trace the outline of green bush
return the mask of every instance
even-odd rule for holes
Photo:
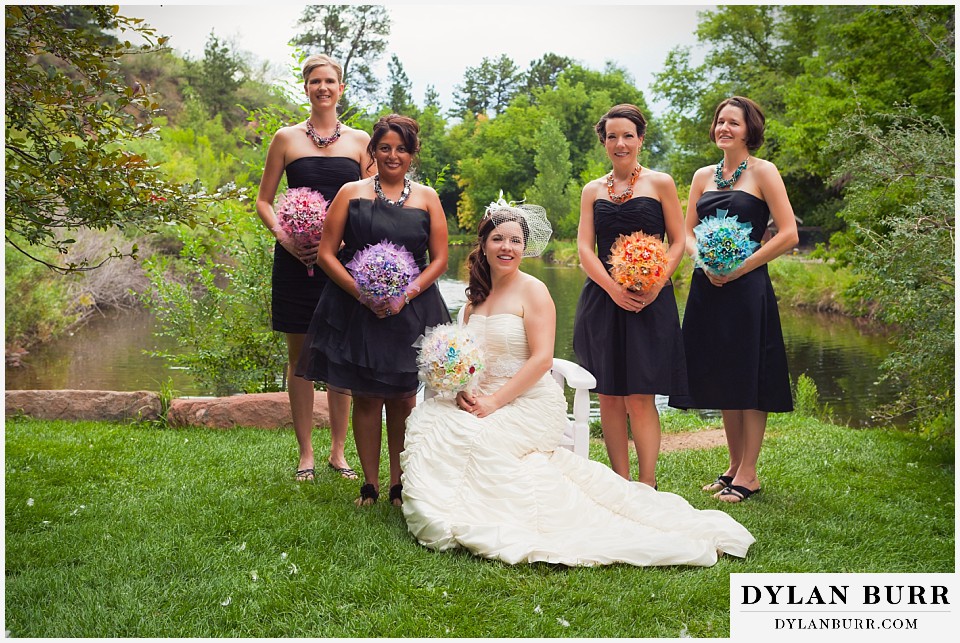
[[[853,284],[853,294],[875,302],[879,319],[897,329],[893,351],[881,366],[885,379],[895,382],[900,392],[897,402],[880,410],[881,417],[910,416],[914,427],[931,435],[950,435],[954,434],[955,344],[955,136],[939,119],[924,118],[911,109],[901,109],[892,114],[875,114],[869,123],[864,114],[854,114],[830,137],[835,140],[857,140],[862,151],[845,158],[835,175],[850,179],[844,208],[840,214],[851,226],[846,238],[848,257],[858,278]]]
[[[154,289],[144,297],[146,305],[156,314],[160,329],[157,334],[175,339],[178,347],[177,352],[156,352],[171,363],[188,369],[201,387],[216,395],[282,390],[287,360],[286,348],[282,335],[270,329],[272,239],[260,230],[255,215],[236,204],[224,210],[224,223],[219,230],[197,233],[184,228],[179,231],[183,246],[179,259],[156,256],[144,262]]]
[[[80,313],[73,305],[66,278],[40,263],[27,257],[7,243],[5,249],[5,343],[8,348],[27,348],[34,344],[48,340],[72,325],[80,318]],[[35,247],[31,251],[50,263],[56,262],[56,253]]]
[[[830,421],[831,419],[831,412],[828,405],[820,403],[818,390],[814,380],[804,373],[799,376],[793,387],[794,411],[800,415]]]

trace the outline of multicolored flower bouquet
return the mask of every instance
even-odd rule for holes
[[[299,244],[304,245],[312,245],[318,243],[321,237],[328,204],[324,197],[317,191],[304,187],[290,188],[281,196],[275,209],[279,227]],[[307,267],[308,275],[314,277],[314,264]]]
[[[716,216],[704,218],[693,230],[697,241],[697,250],[696,265],[719,275],[727,275],[736,269],[761,245],[749,237],[753,226],[748,222],[739,222],[738,215],[728,216],[728,210],[718,208]]]
[[[421,273],[412,254],[402,246],[384,240],[377,244],[370,245],[356,253],[352,259],[345,266],[354,278],[361,296],[377,302],[402,296],[408,285]]]
[[[475,382],[484,367],[483,352],[480,342],[472,331],[451,322],[428,329],[425,335],[418,340],[419,350],[417,361],[419,379],[432,389],[442,393],[456,393],[470,388]]]
[[[659,238],[638,231],[628,235],[620,235],[611,247],[611,253],[609,259],[611,276],[620,284],[632,290],[642,292],[647,291],[663,280],[666,273],[666,247]]]

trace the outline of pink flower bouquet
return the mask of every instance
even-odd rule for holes
[[[280,198],[275,210],[279,227],[299,244],[304,245],[311,245],[317,243],[321,237],[328,204],[322,195],[317,191],[304,187],[288,189]],[[309,277],[314,275],[314,264],[307,267]]]

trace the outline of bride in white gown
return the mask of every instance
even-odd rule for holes
[[[580,567],[622,562],[635,565],[713,565],[721,552],[743,557],[754,540],[749,531],[721,510],[696,510],[680,496],[626,480],[601,463],[587,460],[559,446],[567,420],[564,393],[548,373],[553,361],[556,309],[545,284],[518,269],[522,257],[540,254],[547,240],[537,233],[547,221],[535,206],[513,206],[502,201],[491,205],[480,224],[478,245],[471,254],[466,322],[485,343],[485,364],[478,387],[472,394],[432,398],[417,406],[407,421],[405,449],[401,455],[404,515],[410,532],[426,547],[441,550],[463,547],[477,555],[510,563],[542,561]]]

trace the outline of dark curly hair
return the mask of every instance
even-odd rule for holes
[[[481,304],[489,295],[491,287],[490,267],[482,249],[492,231],[505,222],[517,222],[522,228],[525,248],[530,234],[530,229],[525,217],[506,209],[492,211],[482,219],[478,227],[478,236],[477,243],[468,256],[469,281],[466,291],[468,301],[474,306]]]
[[[414,156],[420,151],[419,128],[417,121],[409,117],[396,114],[390,114],[380,118],[374,125],[367,151],[370,161],[367,167],[371,167],[374,163],[375,153],[376,148],[382,138],[390,131],[396,132],[400,137],[409,152]]]
[[[730,105],[740,108],[744,114],[745,125],[747,129],[746,146],[751,153],[762,147],[764,140],[765,118],[763,111],[755,102],[748,98],[739,96],[734,96],[724,100],[717,106],[710,129],[709,135],[711,142],[716,142],[715,130],[720,113],[723,108]]]

